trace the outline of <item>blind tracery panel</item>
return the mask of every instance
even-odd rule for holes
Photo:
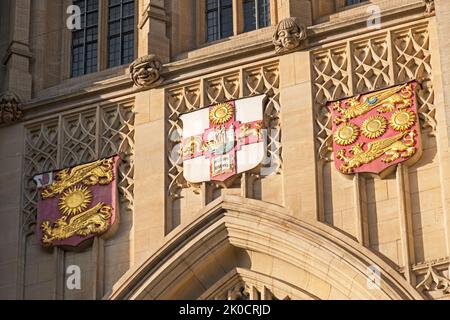
[[[36,210],[37,196],[36,185],[32,179],[35,174],[92,161],[96,159],[118,153],[121,157],[122,163],[119,167],[119,190],[122,197],[121,203],[122,209],[133,210],[133,188],[134,118],[133,107],[131,103],[120,103],[103,107],[99,106],[82,111],[63,114],[53,118],[26,126],[24,158],[24,184],[22,194],[23,221],[22,226],[25,232],[29,233],[33,231],[36,218]]]

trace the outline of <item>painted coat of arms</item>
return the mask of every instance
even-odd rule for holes
[[[180,116],[183,123],[183,140],[182,145],[183,173],[186,180],[191,183],[198,183],[208,181],[223,182],[235,175],[252,169],[258,166],[264,158],[266,150],[263,134],[263,106],[265,99],[265,94],[252,97],[216,104]]]
[[[368,173],[377,175],[382,177],[390,173],[400,162],[410,165],[418,160],[422,152],[419,120],[417,112],[416,91],[417,82],[413,81],[408,83],[342,100],[328,103],[328,107],[332,114],[333,124],[332,123],[334,161],[337,169],[344,174],[361,173]]]
[[[97,236],[105,235],[110,232],[118,219],[116,207],[116,195],[117,191],[116,174],[118,156],[108,158],[66,169],[37,175],[33,178],[37,184],[39,197],[37,208],[37,235],[43,246],[79,247],[84,242]]]

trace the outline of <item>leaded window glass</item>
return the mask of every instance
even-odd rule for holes
[[[135,6],[134,0],[109,0],[108,13],[108,68],[130,63],[134,58]]]
[[[232,4],[232,0],[206,0],[206,16],[207,42],[218,40],[222,38],[228,37],[233,34],[233,19]]]
[[[244,32],[246,32],[261,28],[266,27],[270,25],[270,0],[243,0],[244,24]]]
[[[79,6],[81,13],[81,29],[74,29],[72,32],[72,45],[71,68],[71,75],[74,77],[98,71],[97,70],[97,61],[98,39],[98,28],[99,0],[76,0],[73,4]]]

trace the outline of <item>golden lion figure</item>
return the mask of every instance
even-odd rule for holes
[[[182,153],[184,158],[190,157],[201,151],[202,151],[202,141],[200,137],[191,137],[187,143],[183,146]]]
[[[355,145],[348,151],[354,156],[350,157],[345,156],[347,150],[343,149],[337,151],[336,155],[338,159],[344,161],[340,168],[343,173],[352,173],[354,169],[371,162],[384,155],[384,156],[381,160],[386,163],[389,163],[394,161],[401,157],[406,158],[410,157],[415,154],[416,150],[414,137],[415,137],[414,131],[405,131],[394,136],[381,140],[368,143],[366,152],[362,149],[363,144],[361,143]]]
[[[83,236],[87,236],[91,234],[99,234],[105,232],[109,226],[109,221],[112,215],[112,207],[99,202],[96,206],[86,211],[71,218],[69,222],[67,222],[68,217],[64,216],[56,221],[52,227],[49,221],[44,221],[41,225],[43,232],[42,241],[44,245],[51,245],[52,242],[58,240],[64,240],[76,235]]]
[[[242,139],[253,135],[255,136],[260,140],[262,136],[262,124],[257,122],[254,128],[249,127],[251,126],[247,124],[241,126],[241,129],[238,139]]]
[[[399,86],[384,90],[371,97],[362,102],[359,102],[360,96],[354,97],[347,100],[346,104],[348,108],[342,108],[340,102],[333,103],[333,109],[338,111],[343,116],[339,117],[336,117],[334,121],[337,125],[362,115],[375,108],[381,107],[377,110],[381,113],[390,112],[396,108],[403,109],[412,106],[412,99],[413,93],[412,86],[409,84]]]
[[[113,158],[99,160],[95,162],[75,167],[71,169],[64,169],[57,173],[55,181],[48,187],[42,191],[42,198],[46,199],[62,193],[66,189],[76,184],[81,182],[86,185],[92,186],[97,184],[106,185],[112,182],[114,178],[113,170]]]

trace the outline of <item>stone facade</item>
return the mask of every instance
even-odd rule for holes
[[[375,0],[345,7],[345,0],[270,0],[270,26],[244,33],[244,20],[239,0],[233,0],[233,36],[207,44],[205,40],[204,0],[136,0],[135,63],[107,69],[106,54],[98,55],[98,72],[74,78],[70,78],[71,34],[65,27],[66,9],[71,1],[4,0],[0,4],[0,90],[16,98],[19,116],[0,125],[0,234],[0,298],[7,299],[448,299],[450,294],[450,44],[446,33],[450,26],[450,2],[442,0]],[[326,102],[399,84],[416,79],[421,86],[417,93],[423,148],[422,158],[411,167],[401,165],[384,179],[364,175],[344,176],[335,169],[330,149],[331,121]],[[122,159],[118,175],[121,222],[115,235],[108,240],[96,239],[91,247],[78,252],[43,248],[35,237],[37,193],[33,175],[98,159],[116,152]],[[258,172],[243,173],[228,188],[212,183],[191,185],[183,179],[183,165],[172,150],[181,144],[181,114],[215,103],[264,93],[268,98],[264,113],[269,131],[267,159]],[[72,264],[81,268],[81,290],[69,290],[66,285],[66,268]],[[367,21],[373,19],[374,4],[381,14],[381,28],[368,28]],[[106,29],[100,25],[100,52],[106,51]],[[283,41],[289,26],[294,41]]]

